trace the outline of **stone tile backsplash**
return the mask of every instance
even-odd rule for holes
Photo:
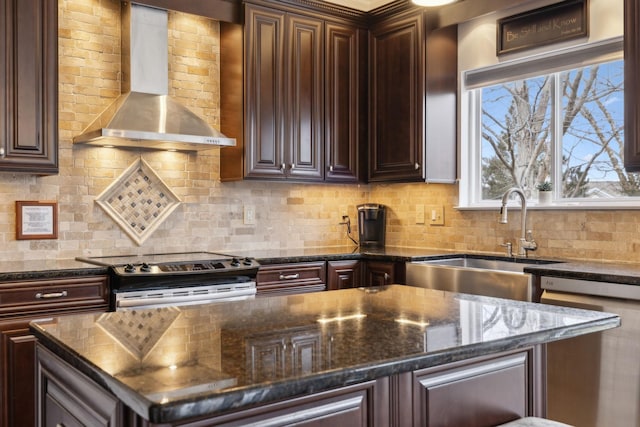
[[[60,175],[41,177],[0,172],[0,259],[5,261],[39,259],[72,258],[76,256],[172,251],[288,248],[350,244],[344,226],[339,225],[342,215],[349,214],[354,225],[357,219],[356,206],[367,201],[388,205],[387,245],[501,253],[500,243],[518,238],[520,225],[516,210],[508,225],[497,224],[497,211],[460,211],[453,209],[457,202],[457,185],[417,184],[340,185],[243,181],[223,183],[219,181],[219,148],[194,154],[159,152],[142,152],[72,145],[71,140],[120,94],[120,0],[59,0],[59,141]],[[529,220],[540,248],[536,255],[541,257],[638,262],[640,257],[640,215],[635,211],[530,211]],[[216,22],[190,15],[170,12],[169,74],[171,82],[170,91],[192,110],[206,117],[214,127],[219,123],[219,29]],[[135,161],[143,158],[182,202],[139,247],[95,202],[96,197],[107,188]],[[57,200],[59,204],[59,239],[43,241],[15,241],[15,200]],[[445,226],[415,224],[417,204],[445,206]],[[244,225],[242,208],[246,203],[256,207],[256,225]]]

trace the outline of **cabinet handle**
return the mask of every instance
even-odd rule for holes
[[[4,147],[0,147],[0,158],[4,158],[5,156],[5,149]]]
[[[333,165],[330,165],[329,167],[329,171],[332,172],[333,172],[334,168],[333,169]]]
[[[35,296],[36,299],[48,299],[65,297],[68,295],[67,291],[62,291],[62,292],[42,293],[37,293]]]
[[[284,163],[283,162],[280,166],[280,170],[283,171],[285,171],[286,167],[286,164]]]
[[[386,285],[390,277],[388,273],[384,273],[384,282]]]
[[[290,166],[290,168],[292,171],[295,167],[295,164],[292,163]]]
[[[415,170],[419,170],[420,168],[420,164],[416,162],[414,165],[415,169]]]
[[[299,277],[299,273],[294,273],[296,274],[283,275],[285,274],[280,274],[279,277],[280,280],[289,280],[298,279]]]

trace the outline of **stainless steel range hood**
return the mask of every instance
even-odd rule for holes
[[[121,147],[192,151],[210,149],[214,146],[235,146],[237,141],[208,126],[207,122],[168,95],[168,11],[144,6],[129,2],[122,2],[122,94],[79,135],[73,138],[73,143]]]

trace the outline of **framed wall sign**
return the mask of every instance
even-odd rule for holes
[[[588,0],[569,0],[501,19],[497,21],[497,55],[519,51],[534,47],[588,36]]]
[[[57,202],[53,201],[16,201],[16,240],[43,239],[57,239],[58,235],[58,209]]]

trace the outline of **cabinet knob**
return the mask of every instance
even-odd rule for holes
[[[3,158],[5,157],[5,149],[4,147],[0,147],[0,157]]]
[[[415,169],[415,170],[419,170],[420,168],[420,164],[416,162],[414,165]]]
[[[295,164],[292,163],[290,166],[290,168],[292,171],[295,167]]]
[[[384,273],[384,283],[387,284],[387,281],[388,283],[390,277],[388,273]]]
[[[283,162],[280,166],[280,170],[283,171],[285,171],[286,167],[286,164],[284,163]]]
[[[329,167],[329,171],[332,172],[333,172],[333,165],[330,165]]]

